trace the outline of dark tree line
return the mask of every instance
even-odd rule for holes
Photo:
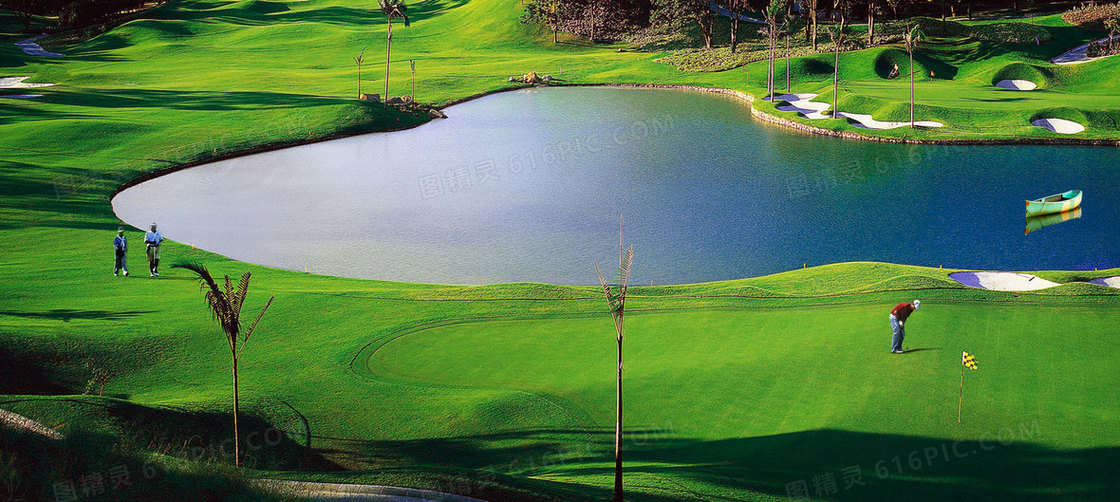
[[[712,11],[713,4],[731,15],[731,47],[734,52],[740,14],[763,20],[769,10],[782,11],[782,20],[777,23],[784,28],[796,24],[799,32],[803,28],[806,42],[817,48],[820,23],[847,25],[858,23],[868,25],[867,45],[875,44],[876,27],[884,19],[895,21],[915,16],[944,17],[950,16],[971,17],[975,10],[994,10],[1013,15],[1025,8],[1040,10],[1063,10],[1069,8],[1069,2],[1049,2],[1038,0],[777,0],[773,3],[769,0],[525,0],[526,10],[525,21],[547,25],[554,33],[561,32],[575,33],[595,41],[613,40],[633,30],[656,24],[675,23],[696,23],[707,48],[712,46],[713,22],[720,14]]]
[[[151,0],[0,0],[0,8],[14,12],[21,21],[25,30],[31,30],[31,22],[34,16],[57,16],[59,28],[66,29],[81,28],[107,22],[123,14],[134,12],[159,3],[164,3],[164,0],[155,1]]]

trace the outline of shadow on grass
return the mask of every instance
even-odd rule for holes
[[[26,312],[6,310],[0,310],[0,316],[10,316],[34,319],[55,320],[65,322],[69,322],[74,319],[87,320],[104,320],[109,321],[120,320],[144,314],[148,314],[155,313],[155,311],[127,311],[119,312],[95,310],[53,309],[53,310],[41,312]]]
[[[1028,419],[1021,423],[1010,424],[982,436],[982,441],[867,433],[826,429],[758,437],[713,440],[667,437],[625,444],[625,457],[630,481],[658,479],[658,484],[669,486],[686,480],[710,500],[734,500],[744,495],[731,490],[748,490],[784,497],[804,485],[807,495],[845,501],[1044,500],[1109,500],[1120,486],[1111,469],[1120,459],[1120,448],[1054,449],[1035,442],[1046,434],[1037,422]],[[365,441],[334,438],[326,441],[333,447],[319,451],[327,457],[378,464],[394,461],[458,468],[467,471],[536,478],[586,476],[607,481],[613,474],[613,429],[592,430],[534,430],[478,436],[390,441]],[[590,497],[607,495],[587,486],[581,486]],[[658,496],[634,495],[632,500],[659,500]],[[628,431],[629,437],[650,437],[641,431]]]
[[[147,17],[154,19],[180,20],[202,22],[218,22],[237,25],[254,26],[293,23],[315,23],[342,26],[368,26],[375,23],[385,23],[385,17],[373,2],[366,8],[356,8],[336,6],[305,10],[292,10],[286,3],[261,0],[249,2],[177,2],[174,6],[155,10]],[[469,0],[410,2],[408,10],[409,19],[414,23],[431,19],[466,4]]]

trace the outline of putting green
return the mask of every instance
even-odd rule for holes
[[[888,354],[890,334],[883,305],[645,313],[629,316],[626,323],[625,421],[636,438],[627,453],[647,465],[633,469],[639,473],[688,471],[681,477],[723,480],[688,483],[689,489],[707,496],[768,490],[755,484],[767,459],[792,471],[762,484],[784,479],[789,482],[858,465],[879,484],[891,485],[890,476],[880,480],[872,470],[899,455],[916,493],[906,496],[912,500],[943,500],[962,488],[934,481],[940,477],[969,485],[970,467],[1004,463],[983,479],[993,498],[1020,499],[1055,482],[1034,478],[1036,471],[1024,465],[1042,461],[1022,449],[1051,449],[1055,457],[1078,456],[1102,447],[1119,447],[1115,368],[1120,362],[1116,338],[1099,338],[1101,327],[1120,323],[1120,312],[1089,308],[1041,308],[927,301],[910,322],[906,355]],[[613,423],[613,326],[604,318],[488,321],[435,327],[393,338],[362,358],[371,377],[400,383],[524,391],[566,408],[564,416],[580,418],[580,428],[553,440],[572,443],[566,449],[579,450],[582,441],[610,430]],[[593,483],[578,458],[527,475]],[[966,373],[964,422],[956,424],[961,349],[977,355],[981,369]],[[925,449],[963,440],[958,452],[927,459]],[[854,500],[879,497],[888,488],[874,483],[864,491],[844,494]],[[913,450],[923,450],[921,462],[906,460]],[[789,466],[792,457],[807,463]]]

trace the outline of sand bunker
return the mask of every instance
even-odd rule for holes
[[[1091,58],[1086,55],[1090,42],[1076,47],[1050,60],[1050,62],[1059,65],[1076,64],[1104,58],[1098,57]],[[1091,43],[1104,44],[1108,43],[1109,38],[1105,37]],[[1113,37],[1116,40],[1120,40],[1120,34]]]
[[[1031,91],[1037,89],[1037,85],[1033,82],[1026,80],[1013,79],[1011,80],[1002,80],[996,83],[995,86],[1000,89],[1020,91]]]
[[[1042,118],[1031,121],[1031,125],[1038,127],[1042,127],[1059,134],[1076,134],[1084,131],[1085,127],[1081,124],[1070,120],[1054,118]]]
[[[775,96],[772,100],[779,101],[787,101],[788,105],[780,105],[775,108],[781,111],[792,111],[800,113],[804,117],[815,120],[833,118],[832,113],[825,113],[832,105],[811,100],[819,95],[812,93],[802,93],[800,94],[786,94]],[[836,115],[855,121],[857,127],[872,129],[891,129],[910,125],[910,122],[877,121],[870,115],[845,112],[840,111]],[[913,125],[925,127],[944,127],[942,123],[934,121],[915,121]],[[764,98],[765,101],[771,98]]]
[[[0,94],[0,99],[32,99],[42,97],[44,96],[41,94],[13,94],[9,95],[5,94]]]
[[[52,83],[29,83],[23,82],[31,77],[29,76],[23,76],[19,77],[0,77],[0,89],[23,88],[28,88],[47,87],[57,85]]]
[[[1059,286],[1060,284],[1042,279],[1030,274],[1007,272],[956,272],[949,275],[949,277],[966,286],[977,288],[1004,291],[1034,291]]]
[[[775,107],[781,111],[792,111],[797,112],[810,119],[820,119],[831,118],[831,114],[825,114],[824,112],[831,108],[830,104],[810,101],[818,95],[810,92],[800,94],[785,94],[774,97],[773,100],[780,101],[785,101],[789,103],[788,105],[782,105]],[[768,100],[771,98],[763,98]]]
[[[1089,281],[1091,283],[1114,288],[1120,288],[1120,276],[1114,276],[1112,277],[1093,279]]]
[[[41,39],[46,37],[48,35],[44,34],[39,36],[23,40],[15,43],[15,45],[25,52],[26,54],[43,57],[64,57],[64,54],[51,52],[45,50],[36,42]]]

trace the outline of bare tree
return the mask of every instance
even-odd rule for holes
[[[360,100],[362,95],[361,90],[361,67],[364,61],[364,52],[360,52],[359,55],[353,58],[357,66],[358,82],[358,97]]]
[[[874,46],[875,22],[875,12],[877,8],[874,0],[867,0],[868,20],[868,47]]]
[[[395,17],[402,19],[406,27],[410,26],[410,21],[406,13],[407,7],[404,0],[378,0],[379,9],[387,16],[388,31],[387,35],[386,58],[385,85],[385,91],[384,98],[386,101],[389,97],[389,72],[393,26],[392,22]]]
[[[910,69],[910,116],[911,128],[915,128],[914,111],[914,104],[915,100],[914,93],[914,76],[915,72],[914,68],[913,55],[918,43],[924,36],[917,25],[909,26],[904,36],[903,42],[909,55]]]
[[[843,21],[837,26],[835,30],[829,32],[830,37],[834,45],[834,85],[833,118],[840,118],[838,107],[838,98],[839,92],[838,85],[839,61],[840,48],[844,42],[845,34]]]
[[[616,412],[615,451],[615,465],[614,502],[623,502],[622,467],[622,394],[623,362],[623,320],[628,284],[633,257],[633,245],[624,251],[622,237],[622,219],[620,215],[619,264],[617,274],[613,283],[609,284],[605,279],[597,263],[595,267],[616,329],[617,353]]]
[[[768,69],[767,94],[772,100],[774,93],[775,87],[774,83],[776,72],[775,58],[781,30],[778,25],[782,20],[785,0],[771,0],[767,6],[764,14],[767,25],[766,29],[768,41]]]
[[[234,393],[233,417],[234,425],[234,450],[235,464],[240,466],[240,457],[238,423],[239,402],[238,385],[238,363],[244,347],[264,314],[273,302],[274,297],[270,297],[248,330],[242,331],[240,314],[248,291],[251,273],[245,272],[235,288],[230,277],[224,275],[224,290],[219,287],[205,266],[198,264],[175,264],[172,268],[182,268],[194,272],[200,278],[200,287],[213,318],[219,323],[225,334],[232,357],[232,370]]]

